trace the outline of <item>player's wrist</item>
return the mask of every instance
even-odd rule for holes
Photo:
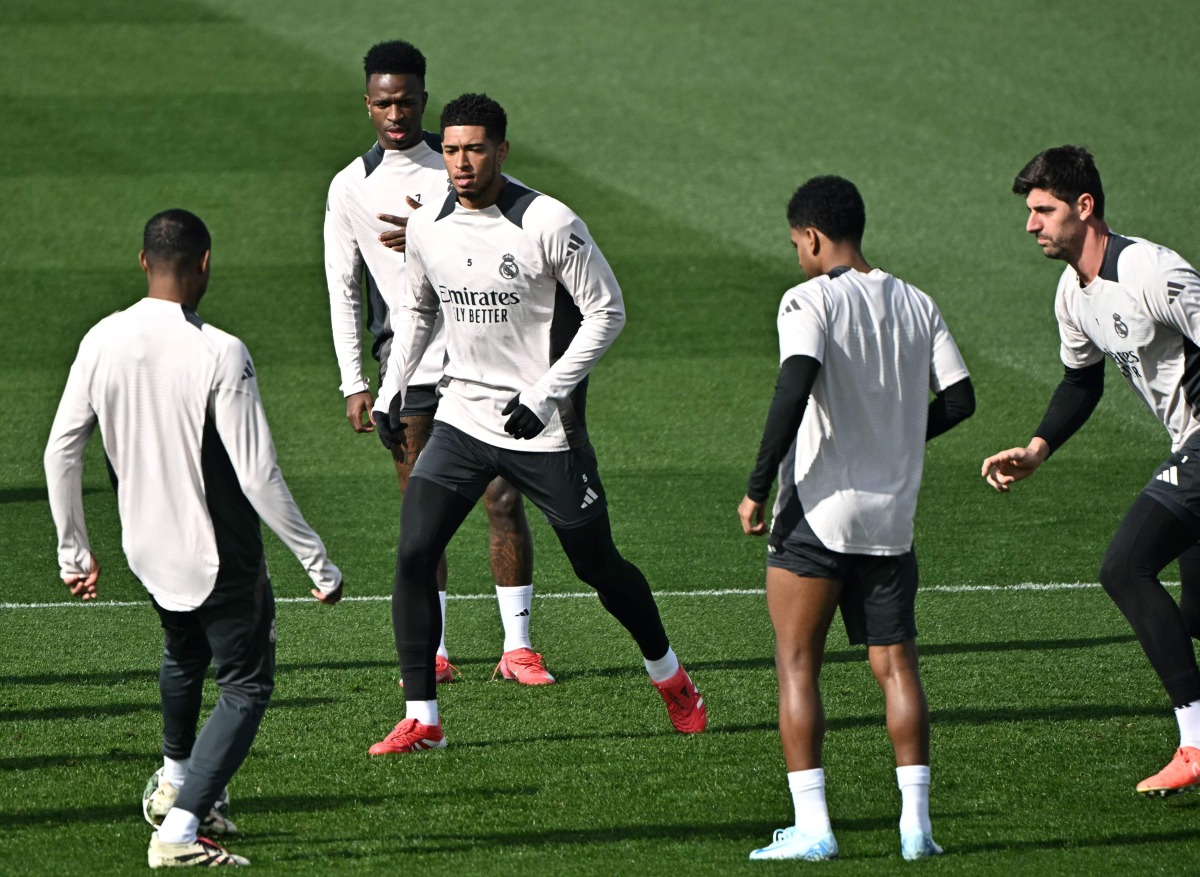
[[[1051,448],[1048,442],[1039,436],[1035,436],[1030,442],[1026,449],[1028,453],[1036,459],[1039,464],[1047,459],[1051,452]]]

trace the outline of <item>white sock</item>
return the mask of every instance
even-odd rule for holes
[[[929,801],[930,767],[926,765],[910,765],[896,768],[897,781],[902,797],[902,809],[899,826],[902,833],[919,831],[925,833],[931,832],[931,823],[929,815]]]
[[[1200,748],[1200,701],[1196,701],[1182,707],[1176,708],[1175,713],[1180,731],[1180,747],[1187,746]]]
[[[831,832],[825,792],[825,776],[823,768],[788,772],[787,778],[793,801],[795,813],[795,826],[804,836],[819,837]]]
[[[445,641],[446,615],[446,601],[447,599],[445,591],[439,591],[439,596],[442,624],[442,632],[437,654],[448,660],[448,653]]]
[[[499,609],[504,631],[504,640],[503,651],[507,652],[523,648],[532,649],[529,629],[533,586],[531,585],[512,587],[495,586]]]
[[[174,806],[167,814],[157,832],[160,841],[166,843],[193,843],[196,839],[200,820],[199,816],[178,808]]]
[[[179,760],[172,759],[168,757],[164,757],[164,761],[162,773],[162,779],[178,790],[182,789],[190,761],[190,757]]]
[[[406,719],[415,719],[424,725],[437,726],[439,722],[438,708],[436,699],[426,701],[406,701]]]
[[[668,680],[677,673],[680,668],[680,663],[672,648],[668,647],[666,654],[660,659],[655,660],[643,659],[647,671],[653,681],[660,684]]]

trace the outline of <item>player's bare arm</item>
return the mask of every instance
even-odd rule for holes
[[[406,245],[406,229],[408,218],[389,214],[377,214],[378,219],[396,226],[395,230],[390,230],[379,235],[379,239],[384,245],[397,252],[404,252]],[[406,202],[411,209],[415,210],[421,207],[421,203],[410,196],[406,196]]]
[[[988,457],[983,463],[980,475],[994,488],[1000,492],[1009,492],[1011,485],[1032,475],[1048,456],[1050,451],[1050,445],[1043,439],[1035,436],[1027,446],[1011,448]]]
[[[738,513],[744,533],[748,535],[757,536],[766,535],[766,525],[764,519],[764,503],[753,500],[748,496],[744,496],[738,507]]]
[[[374,431],[374,418],[371,412],[374,399],[368,390],[346,396],[346,418],[356,433],[369,433]]]

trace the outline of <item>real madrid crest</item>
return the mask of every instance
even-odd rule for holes
[[[498,270],[501,276],[509,281],[516,278],[519,273],[519,268],[515,261],[515,257],[511,254],[504,254]]]
[[[1122,320],[1120,314],[1114,314],[1113,316],[1114,324],[1113,322],[1114,330],[1119,337],[1123,339],[1127,337],[1129,333],[1128,327]]]

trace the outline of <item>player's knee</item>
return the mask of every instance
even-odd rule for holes
[[[776,671],[783,685],[793,680],[814,679],[818,676],[822,665],[823,655],[821,651],[813,647],[813,644],[805,641],[788,641],[777,640],[775,656]]]
[[[1121,595],[1126,592],[1131,583],[1132,578],[1128,556],[1123,552],[1110,549],[1106,553],[1101,563],[1099,574],[1099,580],[1102,587],[1110,597],[1115,600]]]
[[[243,680],[229,681],[219,685],[221,693],[219,697],[238,713],[251,718],[261,718],[271,699],[274,688],[274,678],[264,677]]]
[[[911,684],[915,679],[919,685],[919,673],[914,653],[909,650],[910,640],[895,645],[868,646],[869,663],[878,684],[885,689],[893,685]]]
[[[574,573],[581,581],[602,593],[610,593],[622,589],[623,584],[633,579],[629,564],[614,548],[610,551],[598,550],[570,558]]]
[[[402,587],[404,583],[415,583],[436,575],[439,556],[415,540],[401,538],[397,554],[397,586]]]
[[[1196,640],[1200,640],[1200,601],[1195,598],[1189,599],[1186,596],[1180,599],[1180,610],[1183,617],[1186,629],[1190,637]]]
[[[489,485],[484,496],[484,502],[489,521],[493,528],[497,527],[507,530],[519,529],[525,516],[522,494],[508,482],[498,478]]]

